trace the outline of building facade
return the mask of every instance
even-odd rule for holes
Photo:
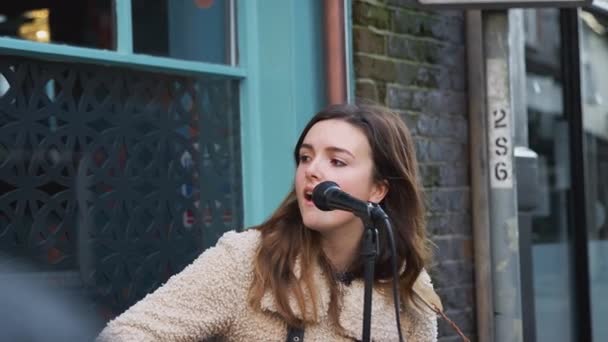
[[[608,312],[608,222],[608,82],[608,4],[604,1],[565,1],[522,9],[426,6],[412,0],[259,1],[221,0],[147,1],[133,0],[83,1],[67,5],[33,0],[0,4],[0,250],[4,280],[28,277],[52,294],[66,291],[86,299],[88,310],[102,322],[123,311],[181,269],[229,229],[240,229],[262,222],[292,186],[291,149],[307,119],[328,103],[368,98],[391,108],[402,116],[414,134],[428,211],[428,229],[436,248],[431,274],[447,313],[473,341],[605,341],[608,335],[602,319]],[[440,319],[439,341],[460,340],[447,322]]]
[[[427,199],[428,218],[428,229],[436,246],[432,276],[447,313],[460,327],[467,336],[475,336],[475,315],[474,274],[469,171],[466,53],[465,36],[465,17],[463,11],[429,11],[414,7],[411,1],[353,1],[353,58],[356,89],[356,96],[380,102],[401,114],[415,137],[422,181]],[[439,333],[443,340],[453,340],[456,334],[445,320],[440,320]]]
[[[357,96],[378,100],[403,114],[416,136],[429,211],[429,230],[438,247],[433,275],[448,312],[468,335],[484,341],[604,341],[607,335],[602,319],[606,312],[606,280],[605,195],[606,182],[602,167],[607,161],[602,149],[608,129],[602,82],[606,49],[606,3],[602,1],[571,3],[519,3],[520,8],[510,8],[504,3],[454,5],[440,8],[420,5],[425,1],[362,1],[353,3],[354,56]],[[441,340],[460,340],[447,324],[442,324],[440,331]]]
[[[37,284],[50,297],[66,292],[86,301],[88,310],[103,323],[121,312],[166,281],[229,230],[243,228],[262,221],[288,192],[293,172],[291,149],[305,123],[324,103],[322,52],[322,7],[320,2],[270,1],[88,1],[60,3],[33,0],[0,4],[0,259],[3,280]]]

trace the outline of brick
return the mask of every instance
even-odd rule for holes
[[[460,116],[451,116],[443,115],[436,118],[435,134],[452,139],[459,142],[468,142],[468,122],[464,117]]]
[[[447,109],[445,103],[445,96],[447,95],[445,92],[420,90],[415,92],[413,97],[412,106],[414,110],[416,110],[428,113],[436,113],[440,112],[445,109]]]
[[[464,45],[443,45],[438,49],[436,59],[436,63],[446,66],[456,68],[460,68],[464,69],[466,66],[466,53]],[[390,42],[389,44],[389,51],[390,49]]]
[[[411,110],[416,110],[412,106],[413,99],[413,95],[412,91],[404,89],[389,85],[387,88],[387,98],[386,100],[389,107],[394,109]]]
[[[426,139],[422,139],[418,137],[414,137],[414,143],[416,151],[417,160],[422,163],[425,162],[430,161],[429,148],[430,142]]]
[[[420,165],[420,172],[422,183],[424,187],[434,187],[439,186],[440,182],[440,167],[437,165]]]
[[[464,93],[456,92],[443,92],[442,102],[439,106],[441,109],[435,112],[436,113],[440,112],[445,114],[465,116],[467,115],[467,106],[466,97]]]
[[[461,45],[464,43],[464,24],[462,18],[443,16],[430,16],[415,12],[396,10],[393,16],[393,26],[396,33],[406,34],[421,37],[434,39],[439,41]],[[458,13],[462,16],[462,12]],[[438,13],[443,14],[443,12]]]
[[[436,74],[434,74],[430,68],[423,67],[419,67],[417,71],[416,78],[414,84],[418,86],[430,88],[437,88],[438,84],[437,83],[437,79]]]
[[[373,81],[356,81],[356,97],[360,99],[368,99],[377,102],[378,100],[378,94],[376,86]]]
[[[405,88],[394,85],[388,85],[387,102],[391,108],[416,111],[433,114],[439,114],[437,113],[466,116],[466,102],[465,95],[462,93],[412,88]]]
[[[448,199],[449,203],[449,208],[451,211],[466,212],[470,212],[470,193],[468,189],[463,189],[461,190],[457,190],[449,191]]]
[[[396,79],[398,84],[405,86],[414,86],[428,88],[440,88],[440,83],[441,71],[437,68],[429,67],[408,63],[396,63],[397,72]]]
[[[436,258],[440,260],[449,260],[453,261],[460,260],[467,260],[471,261],[472,253],[471,254],[472,246],[472,242],[470,238],[459,237],[449,236],[443,237],[437,237],[433,239],[433,240],[437,247],[436,252]]]
[[[427,209],[434,213],[452,212],[455,211],[459,212],[470,209],[470,199],[468,190],[460,189],[455,189],[445,190],[426,190]]]
[[[389,85],[388,89],[387,98],[389,105],[393,108],[423,112],[436,113],[442,110],[445,100],[442,99],[442,92],[430,91],[424,89],[412,88],[405,88]]]
[[[461,330],[465,335],[469,335],[475,331],[474,316],[474,311],[471,309],[467,310],[461,310],[453,312],[446,312],[446,314]],[[438,318],[438,334],[442,336],[454,336],[458,337],[457,333],[451,326],[448,321],[442,318]]]
[[[431,114],[441,114],[460,115],[462,116],[466,114],[466,102],[465,95],[461,93],[433,90],[418,89],[414,90],[403,90],[406,91],[413,91],[411,106],[412,110],[415,110]]]
[[[464,287],[457,287],[442,289],[438,290],[437,293],[441,299],[444,307],[444,311],[447,312],[461,311],[474,306],[475,300],[475,294],[473,286],[468,286]]]
[[[458,235],[468,237],[472,237],[471,215],[464,213],[458,212],[456,213],[442,213],[430,215],[427,219],[427,230],[429,234],[438,237],[449,235]]]
[[[435,64],[441,61],[448,60],[440,55],[449,48],[436,42],[411,38],[402,36],[389,36],[388,41],[388,56],[401,59],[431,64]],[[456,63],[456,60],[452,61],[452,63]],[[455,51],[456,47],[451,49]]]
[[[355,25],[368,26],[386,30],[390,28],[391,18],[391,13],[387,8],[374,5],[364,2],[354,2],[353,5],[353,22]]]
[[[386,54],[386,38],[383,34],[376,33],[366,28],[353,28],[353,46],[355,51],[360,52],[364,52],[372,54]]]
[[[417,126],[417,121],[419,117],[419,114],[410,112],[396,110],[395,112],[399,114],[399,115],[405,123],[408,129],[412,135],[416,135],[418,134],[416,126]]]
[[[395,6],[407,8],[411,8],[420,7],[418,0],[387,0],[387,4],[393,6]]]
[[[467,186],[470,184],[469,180],[468,165],[464,162],[459,163],[451,163],[445,164],[440,166],[438,171],[438,182],[437,186],[453,187],[460,186]]]
[[[396,83],[397,83],[403,86],[408,86],[415,85],[418,75],[418,71],[420,67],[419,65],[408,63],[396,63]]]
[[[431,268],[430,273],[435,286],[439,290],[444,288],[448,288],[462,286],[473,285],[474,281],[473,264],[469,261],[447,261],[437,260],[437,264]]]
[[[462,45],[464,42],[464,25],[462,21],[452,18],[440,17],[442,18],[437,18],[429,28],[430,31],[429,36],[443,41]],[[456,13],[462,15],[461,11]]]
[[[439,115],[440,116],[422,113],[418,122],[418,130],[421,135],[432,137],[439,137],[450,138],[455,141],[464,143],[468,142],[468,124],[465,118],[459,116]],[[432,109],[423,106],[421,109],[425,110]]]
[[[361,78],[369,78],[377,80],[387,81],[391,82],[395,80],[395,62],[389,60],[356,54],[354,60],[354,64],[357,71],[357,76]]]
[[[393,16],[393,23],[394,31],[398,33],[412,35],[419,37],[433,37],[433,27],[441,24],[438,18],[425,15],[418,12],[396,10]]]
[[[436,11],[435,13],[440,16],[447,19],[451,18],[454,19],[464,21],[464,14],[465,12],[461,10],[442,10],[440,11]]]
[[[468,160],[467,145],[465,144],[461,144],[450,141],[440,140],[432,140],[428,147],[429,149],[428,153],[430,161],[455,162],[463,162]]]
[[[417,127],[419,134],[426,136],[435,136],[439,135],[438,128],[438,124],[439,118],[435,116],[422,113],[420,116]]]
[[[428,191],[428,189],[425,193],[426,197],[427,205],[428,210],[434,213],[441,213],[449,211],[448,201],[444,191],[434,190]]]
[[[387,90],[386,83],[380,82],[375,86],[377,87],[378,95],[379,100],[382,104],[387,105]]]
[[[461,92],[465,91],[466,87],[465,73],[463,68],[457,69],[451,69],[446,67],[442,67],[439,72],[438,79],[438,87],[436,87],[440,89],[451,90]]]

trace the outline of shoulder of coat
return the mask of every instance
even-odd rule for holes
[[[222,253],[226,253],[237,260],[251,260],[254,256],[259,245],[261,235],[259,231],[251,229],[247,230],[237,231],[232,230],[225,233],[221,236],[216,244],[213,248],[215,248]]]
[[[413,287],[413,291],[414,299],[421,303],[424,308],[433,311],[436,309],[443,311],[442,303],[440,298],[434,289],[429,275],[426,270],[423,270],[415,282]]]

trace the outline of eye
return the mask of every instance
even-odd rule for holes
[[[305,163],[311,160],[310,156],[303,154],[302,153],[299,157],[299,162],[301,163]]]
[[[338,159],[331,159],[331,163],[333,166],[340,167],[347,166],[345,165],[347,164],[342,161]]]

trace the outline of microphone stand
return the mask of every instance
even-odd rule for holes
[[[365,223],[365,228],[361,254],[364,261],[364,300],[363,325],[362,342],[370,342],[371,324],[371,308],[375,261],[378,254],[378,250],[379,246],[378,241],[378,230],[372,226],[369,222]]]
[[[394,239],[391,226],[388,217],[379,204],[371,202],[366,203],[353,197],[342,191],[336,183],[329,181],[325,181],[316,186],[313,192],[313,201],[320,210],[327,211],[338,209],[351,212],[362,220],[364,227],[364,234],[360,254],[363,260],[364,286],[364,302],[363,319],[362,342],[369,342],[371,334],[371,316],[372,298],[375,270],[375,265],[376,259],[379,253],[379,243],[378,230],[373,226],[379,221],[387,230],[392,254],[391,258],[393,271],[393,291],[395,307],[395,312],[400,342],[402,338],[399,315],[398,278],[396,262],[396,251]]]
[[[359,212],[357,216],[361,218],[364,224],[364,235],[361,250],[361,255],[363,259],[364,273],[364,302],[363,321],[362,342],[367,342],[371,341],[371,313],[372,293],[374,278],[374,274],[376,258],[379,252],[378,230],[373,226],[373,221],[377,219],[386,217],[386,215],[380,206],[377,204],[369,202],[367,205],[365,214]]]

